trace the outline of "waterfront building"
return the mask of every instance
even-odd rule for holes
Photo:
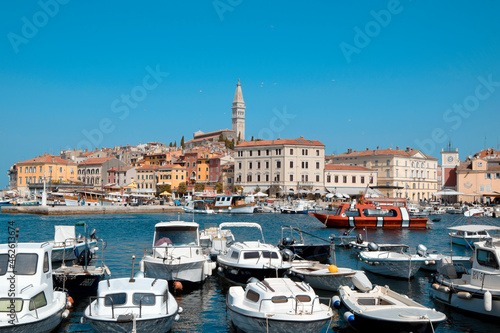
[[[113,157],[103,157],[99,158],[90,158],[83,161],[78,164],[78,180],[86,184],[92,185],[97,188],[100,187],[102,188],[107,182],[108,174],[108,170],[112,168],[116,168],[126,166],[125,163]]]
[[[107,185],[115,185],[118,187],[124,187],[129,184],[134,180],[137,179],[137,168],[130,166],[127,165],[123,166],[110,168],[107,172]]]
[[[234,158],[230,155],[217,154],[209,159],[209,183],[213,185],[216,183],[224,183],[223,174],[223,167],[228,164],[234,164]]]
[[[171,186],[171,190],[173,191],[177,190],[181,182],[186,182],[186,169],[183,165],[175,164],[173,165],[166,165],[158,167],[158,179],[157,186],[162,185],[167,185],[167,184]]]
[[[262,191],[270,189],[273,195],[278,191],[293,191],[297,193],[300,189],[309,190],[324,189],[324,182],[323,178],[325,157],[324,153],[325,145],[316,140],[308,140],[301,137],[296,139],[283,139],[259,141],[247,141],[235,146],[235,184],[243,187],[244,192],[253,192],[258,188]]]
[[[43,184],[44,181],[48,183],[55,183],[72,182],[77,180],[77,164],[52,155],[44,154],[44,155],[25,161],[17,163],[17,189],[20,195],[25,197],[29,192],[29,184]]]
[[[137,192],[143,193],[156,194],[157,190],[158,177],[157,177],[160,166],[154,165],[143,165],[137,169],[137,178],[136,182],[137,186]]]
[[[437,175],[437,170],[438,160],[431,156],[425,154],[418,150],[408,147],[404,150],[400,150],[399,147],[386,149],[380,149],[378,148],[374,150],[354,151],[350,149],[345,153],[338,155],[330,156],[330,163],[357,166],[361,166],[376,170],[378,179],[378,184],[377,188],[385,195],[389,197],[397,197],[406,198],[413,201],[427,200],[431,200],[433,193],[438,190]]]
[[[324,169],[324,180],[326,188],[329,192],[340,195],[345,194],[352,196],[363,194],[367,191],[367,195],[376,195],[383,196],[380,191],[370,188],[367,190],[367,186],[377,187],[378,183],[376,170],[360,166],[332,164],[325,164]]]
[[[456,168],[456,177],[457,191],[464,194],[459,196],[458,200],[465,202],[476,202],[489,203],[498,202],[500,197],[500,153],[488,148],[470,157],[465,161],[460,163]]]

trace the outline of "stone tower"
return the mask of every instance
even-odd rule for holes
[[[236,136],[236,141],[239,137],[241,142],[245,141],[245,109],[246,109],[241,88],[240,80],[238,79],[237,87],[232,105],[232,129]]]

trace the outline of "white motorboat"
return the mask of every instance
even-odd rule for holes
[[[50,259],[53,245],[46,243],[13,243],[0,245],[0,308],[0,332],[52,332],[69,313],[66,309],[67,299],[66,293],[61,291],[54,291],[52,279],[52,264]]]
[[[400,252],[388,251],[381,251],[376,249],[376,244],[372,243],[372,251],[363,251],[358,254],[361,261],[361,267],[367,271],[378,274],[387,276],[407,279],[412,278],[424,263],[427,260],[419,254],[410,254],[408,245],[405,250]]]
[[[452,256],[440,253],[432,252],[428,252],[424,245],[419,245],[417,248],[417,254],[426,259],[420,269],[432,272],[436,272],[439,264],[443,258],[448,258],[452,261],[454,265],[456,270],[461,273],[469,272],[472,264],[470,256]]]
[[[255,227],[260,231],[262,241],[250,241],[236,242],[229,247],[226,252],[219,254],[217,258],[218,273],[232,283],[235,284],[245,285],[251,277],[257,278],[259,280],[270,277],[282,277],[291,266],[290,263],[284,260],[279,248],[270,244],[266,244],[264,238],[261,226],[257,223],[241,222],[233,226]]]
[[[250,214],[254,213],[256,204],[253,196],[239,195],[234,195],[228,196],[220,195],[215,197],[215,201],[211,207],[218,213],[244,214]]]
[[[145,333],[166,332],[170,330],[175,321],[179,319],[180,309],[175,299],[169,291],[167,281],[162,279],[142,278],[119,278],[110,279],[99,282],[97,297],[90,297],[90,304],[86,308],[83,315],[83,321],[89,322],[93,329],[98,332],[141,332]]]
[[[350,248],[359,254],[361,252],[370,250],[370,243],[373,249],[374,243],[377,249],[381,251],[390,251],[399,252],[403,251],[409,247],[405,244],[395,243],[383,243],[379,244],[374,242],[365,241],[361,235],[362,234],[358,234],[355,241],[350,241],[349,244]]]
[[[244,289],[240,286],[230,287],[227,296],[227,306],[230,311],[230,317],[235,326],[246,333],[275,332],[321,332],[334,314],[329,305],[320,303],[320,298],[308,284],[301,282],[295,282],[287,278],[267,278],[262,281],[248,283]]]
[[[194,200],[192,201],[188,201],[186,205],[182,207],[186,213],[203,214],[214,214],[215,212],[211,207],[207,201],[203,200]]]
[[[140,270],[144,273],[145,277],[164,279],[171,281],[183,281],[195,283],[203,282],[206,278],[212,274],[212,269],[215,268],[215,263],[211,262],[210,257],[205,253],[200,245],[199,234],[199,224],[194,222],[173,221],[171,222],[160,222],[155,225],[152,253],[145,255],[141,261],[140,266]]]
[[[485,214],[485,209],[481,207],[473,207],[475,208],[471,208],[465,211],[464,212],[464,216],[468,217],[479,216],[484,216]]]
[[[452,307],[496,318],[500,318],[500,238],[492,238],[475,243],[472,267],[470,274],[462,274],[461,276],[457,273],[453,264],[450,260],[443,259],[441,264],[438,268],[438,273],[435,277],[434,282],[431,286],[431,296],[436,300]]]
[[[77,256],[90,256],[88,251],[92,251],[97,242],[95,238],[95,230],[94,228],[90,234],[90,239],[86,239],[85,237],[76,237],[74,225],[55,225],[55,235],[54,240],[48,241],[53,245],[52,256],[52,262],[60,262],[64,260],[72,260],[77,258]]]
[[[452,231],[448,234],[451,238],[453,244],[461,245],[468,248],[472,248],[474,243],[493,237],[492,236],[489,231],[499,231],[500,227],[496,226],[488,225],[466,225],[451,227],[447,228]]]
[[[349,268],[338,267],[335,265],[327,265],[312,261],[297,260],[291,261],[292,266],[287,274],[291,276],[299,279],[309,284],[314,288],[336,292],[341,285],[352,285],[352,278],[355,273],[360,271]]]
[[[343,307],[343,318],[354,328],[360,332],[433,332],[438,325],[446,319],[446,315],[433,309],[426,307],[404,295],[394,292],[387,286],[373,286],[366,276],[362,273],[356,273],[353,279],[356,289],[352,289],[348,286],[341,286],[338,290],[340,296],[334,296],[333,301],[335,307]]]
[[[221,223],[218,227],[216,224],[212,224],[206,223],[204,230],[200,230],[200,243],[203,248],[207,249],[210,254],[211,260],[216,260],[218,254],[227,250],[228,244],[232,243],[236,240],[230,229],[222,229],[225,227],[231,226],[233,223]]]
[[[309,210],[309,209],[305,202],[299,199],[296,203],[291,206],[286,206],[282,208],[281,209],[281,213],[288,214],[308,214]]]

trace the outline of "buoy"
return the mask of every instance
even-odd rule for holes
[[[330,273],[336,273],[338,272],[338,268],[337,266],[332,264],[332,265],[329,266],[328,269]]]
[[[488,289],[484,294],[484,307],[485,311],[490,312],[492,309],[492,295],[490,291]]]
[[[69,315],[69,310],[65,310],[62,314],[62,318],[67,318]]]
[[[350,323],[354,321],[355,319],[354,314],[350,312],[345,312],[344,315],[345,322],[346,321]]]
[[[180,314],[183,312],[183,308],[179,306],[178,311],[179,315]]]
[[[179,314],[177,314],[174,319],[176,321],[178,321],[180,318]]]
[[[442,285],[440,285],[438,290],[445,293],[449,293],[450,292],[450,288],[446,286]]]
[[[173,285],[175,290],[179,290],[181,291],[183,290],[183,286],[181,282],[179,281],[174,281]]]
[[[340,296],[333,296],[332,299],[333,306],[338,309],[341,307],[341,301],[339,297]]]
[[[71,296],[67,296],[67,303],[66,307],[68,308],[72,308],[74,303],[74,301],[72,297]]]
[[[111,276],[111,273],[108,267],[108,266],[105,265],[104,267],[105,273],[109,276]]]

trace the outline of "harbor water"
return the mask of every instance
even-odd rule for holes
[[[194,215],[183,214],[150,214],[59,216],[18,215],[0,214],[1,229],[0,234],[3,243],[7,243],[8,222],[13,220],[20,229],[19,242],[43,242],[54,238],[54,225],[74,225],[78,222],[85,221],[89,227],[97,229],[97,237],[103,239],[108,243],[104,252],[106,265],[110,268],[113,278],[131,276],[132,256],[136,257],[135,271],[138,271],[138,263],[144,254],[145,249],[150,249],[152,245],[154,226],[157,222],[179,220],[199,222],[201,231],[206,223],[239,222],[257,222],[262,226],[266,242],[277,245],[281,237],[281,226],[293,226],[325,239],[332,234],[340,234],[346,229],[328,229],[310,215],[269,214],[236,215]],[[236,332],[230,321],[225,301],[226,285],[221,282],[215,273],[199,287],[174,294],[178,302],[184,310],[179,321],[173,325],[172,332]],[[373,284],[386,285],[397,292],[405,294],[423,304],[443,312],[448,316],[447,321],[439,325],[435,332],[500,332],[500,322],[477,317],[477,315],[459,312],[435,302],[430,298],[429,293],[432,277],[431,273],[420,271],[411,281],[388,278],[367,273]],[[380,243],[403,243],[409,245],[413,252],[419,244],[423,244],[431,251],[450,254],[450,240],[446,227],[466,224],[470,221],[461,215],[441,215],[429,217],[442,219],[433,223],[430,230],[355,230],[354,233],[361,233],[364,239]],[[91,326],[80,322],[83,310],[88,304],[88,299],[83,298],[76,301],[73,310],[57,331],[62,332],[92,332]],[[359,269],[359,261],[351,250],[342,248],[335,248],[335,258],[337,266]],[[256,240],[259,236],[256,230],[242,229],[237,228],[232,230],[237,240]],[[337,317],[322,332],[351,332],[341,318]],[[472,217],[472,224],[500,225],[500,220],[487,217]],[[472,250],[453,245],[453,255],[472,255]],[[83,234],[84,228],[77,226],[75,232]],[[334,294],[322,291],[320,296],[332,296]],[[306,241],[313,242],[317,241],[306,236]]]

